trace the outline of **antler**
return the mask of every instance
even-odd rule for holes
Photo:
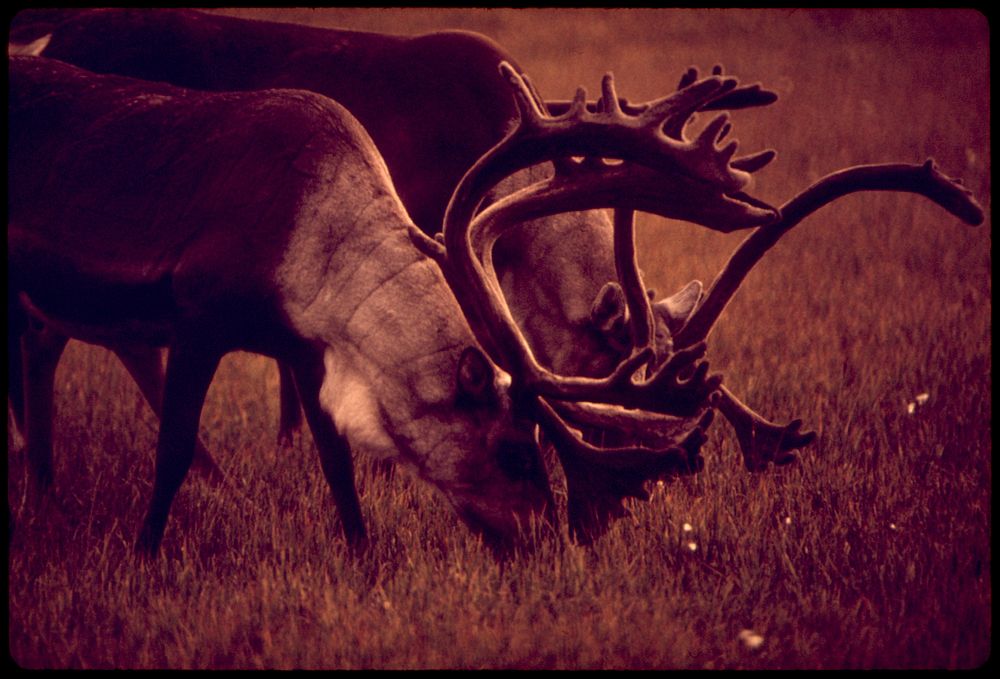
[[[736,79],[708,78],[665,98],[638,117],[625,116],[617,107],[612,77],[604,77],[601,112],[585,112],[585,91],[579,90],[572,109],[559,119],[546,116],[530,86],[505,63],[500,68],[512,84],[521,116],[520,125],[468,172],[456,190],[446,213],[444,237],[448,266],[460,302],[480,321],[484,343],[494,347],[501,363],[533,393],[560,399],[603,402],[663,412],[689,412],[691,401],[700,402],[718,385],[718,378],[705,380],[707,367],[699,367],[690,380],[680,380],[680,373],[702,354],[679,353],[647,380],[634,381],[635,373],[653,357],[649,342],[639,346],[607,378],[559,377],[538,364],[511,316],[496,282],[484,269],[484,263],[492,267],[487,254],[481,263],[473,249],[470,230],[486,221],[472,218],[486,192],[506,175],[542,161],[567,156],[612,156],[629,161],[618,167],[586,162],[573,177],[559,176],[524,189],[493,206],[490,225],[498,230],[511,225],[509,218],[610,206],[644,207],[644,201],[654,202],[658,212],[667,212],[662,196],[654,195],[653,179],[658,176],[660,192],[669,195],[669,183],[683,179],[713,184],[720,199],[728,188],[738,188],[749,182],[750,174],[729,164],[736,150],[735,141],[721,149],[715,146],[726,122],[722,116],[692,141],[671,139],[664,135],[661,128],[686,120],[698,107],[735,89]],[[665,388],[681,394],[686,387],[696,398],[664,399]],[[486,235],[475,248],[488,254],[493,235]],[[770,220],[775,217],[774,211],[756,207]],[[626,182],[639,180],[637,189]],[[504,219],[495,219],[502,209]]]
[[[783,205],[780,210],[782,217],[775,223],[759,228],[740,245],[712,284],[705,299],[686,324],[675,337],[675,345],[679,347],[691,346],[705,339],[731,298],[751,269],[781,237],[808,216],[830,202],[851,193],[861,191],[903,191],[923,195],[970,225],[979,225],[984,219],[983,209],[958,179],[953,179],[940,172],[931,158],[922,165],[892,164],[856,166],[835,172],[821,179]]]
[[[612,75],[606,75],[602,82],[602,110],[592,113],[585,108],[586,91],[579,88],[570,109],[563,115],[554,118],[545,113],[530,86],[507,63],[500,65],[501,73],[512,83],[520,118],[519,127],[471,168],[454,194],[449,209],[451,220],[460,224],[465,218],[474,214],[485,189],[514,171],[553,158],[572,156],[621,157],[645,166],[674,174],[680,169],[690,176],[720,184],[726,191],[739,190],[750,181],[750,174],[730,164],[737,147],[734,141],[721,150],[714,146],[726,121],[723,115],[693,141],[668,138],[660,128],[688,119],[699,107],[733,90],[738,82],[734,79],[715,76],[697,82],[667,97],[635,116],[625,115],[618,106]],[[456,206],[462,206],[468,214],[454,213]]]
[[[443,250],[437,241],[414,234],[415,243],[439,261],[480,339],[498,363],[513,375],[519,400],[529,405],[557,450],[566,471],[574,534],[590,534],[618,511],[624,497],[645,496],[644,482],[668,474],[692,473],[701,468],[698,453],[713,415],[711,398],[722,378],[709,375],[702,345],[676,352],[648,375],[643,374],[654,357],[651,308],[635,260],[632,210],[639,209],[710,224],[726,231],[732,224],[769,223],[778,217],[773,208],[735,192],[747,184],[757,157],[735,160],[736,142],[718,146],[731,128],[723,115],[692,140],[667,137],[664,129],[681,129],[694,111],[736,89],[736,80],[713,77],[697,82],[630,117],[617,108],[612,77],[605,77],[599,111],[586,111],[584,90],[578,91],[573,107],[557,119],[548,115],[530,83],[504,64],[500,70],[512,85],[520,115],[519,125],[467,173],[454,193],[445,216]],[[508,309],[492,266],[492,244],[506,229],[537,217],[602,207],[622,207],[615,224],[616,263],[632,314],[633,353],[605,378],[557,376],[538,364]],[[590,421],[605,432],[648,429],[653,412],[674,414],[670,425],[638,438],[643,444],[624,447],[600,447],[584,441],[560,415],[560,411],[578,424]],[[522,189],[477,214],[484,195],[504,177],[545,160],[557,163],[557,175]],[[618,158],[625,162],[608,165],[602,157]],[[609,421],[609,408],[617,407]]]

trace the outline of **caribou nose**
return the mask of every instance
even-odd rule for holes
[[[499,444],[497,454],[497,462],[503,474],[518,487],[523,501],[517,512],[518,516],[523,518],[532,516],[557,529],[558,523],[554,500],[545,466],[541,453],[541,448],[534,434],[530,436],[505,437]]]
[[[526,515],[512,514],[500,523],[495,516],[485,516],[470,505],[458,510],[458,515],[474,534],[479,535],[485,545],[498,560],[506,560],[519,553],[523,555],[534,553],[540,546],[542,542],[558,535],[554,505],[550,502],[538,512],[532,511]]]

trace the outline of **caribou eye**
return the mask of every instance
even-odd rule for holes
[[[459,361],[457,377],[458,405],[490,405],[496,401],[497,394],[493,384],[495,373],[491,363],[482,351],[475,347],[467,347],[463,352]]]

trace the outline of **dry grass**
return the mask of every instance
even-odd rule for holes
[[[18,525],[9,549],[9,651],[23,667],[318,668],[965,668],[983,664],[991,652],[991,356],[991,222],[972,230],[918,196],[869,194],[849,197],[819,213],[786,237],[751,275],[711,339],[710,358],[734,390],[769,417],[804,419],[821,437],[795,467],[752,477],[741,468],[732,431],[719,423],[706,446],[707,468],[699,477],[668,485],[591,549],[546,543],[538,553],[500,567],[428,489],[399,476],[387,482],[360,468],[361,499],[376,547],[362,562],[348,560],[337,532],[336,516],[307,434],[290,449],[275,449],[277,376],[272,362],[245,354],[227,357],[211,389],[202,420],[203,437],[240,488],[214,488],[192,477],[178,495],[158,563],[138,564],[130,552],[151,488],[155,423],[122,368],[102,350],[71,344],[58,373],[55,495],[37,508],[27,499],[24,455],[9,455],[8,494]],[[987,21],[974,12],[849,11],[286,10],[269,14],[308,23],[410,33],[450,27],[482,31],[506,45],[549,97],[568,97],[580,82],[594,92],[605,69],[616,72],[620,94],[641,101],[671,90],[684,67],[723,62],[728,71],[777,89],[783,98],[768,110],[736,112],[736,131],[748,151],[774,145],[782,155],[758,178],[757,195],[779,203],[828,172],[856,162],[938,160],[944,172],[963,178],[988,208],[990,191]],[[742,237],[648,219],[639,238],[647,280],[665,292],[695,277],[708,281]],[[764,637],[755,649],[738,639],[745,628]],[[912,416],[906,406],[921,392],[930,396]]]

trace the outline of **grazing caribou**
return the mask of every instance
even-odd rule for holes
[[[535,423],[512,407],[509,378],[482,351],[437,266],[414,247],[407,232],[411,224],[396,195],[384,164],[362,127],[340,106],[319,94],[291,90],[210,95],[121,77],[97,76],[54,60],[16,57],[10,60],[10,181],[8,240],[11,294],[26,302],[28,313],[63,335],[108,346],[169,346],[153,498],[137,547],[147,555],[157,552],[171,502],[191,462],[202,402],[219,359],[230,350],[245,349],[280,358],[291,366],[348,541],[363,544],[366,533],[354,485],[349,443],[398,459],[436,486],[469,524],[490,538],[509,539],[534,516],[552,515],[552,500],[533,437]],[[33,399],[29,387],[26,414],[30,422]]]

